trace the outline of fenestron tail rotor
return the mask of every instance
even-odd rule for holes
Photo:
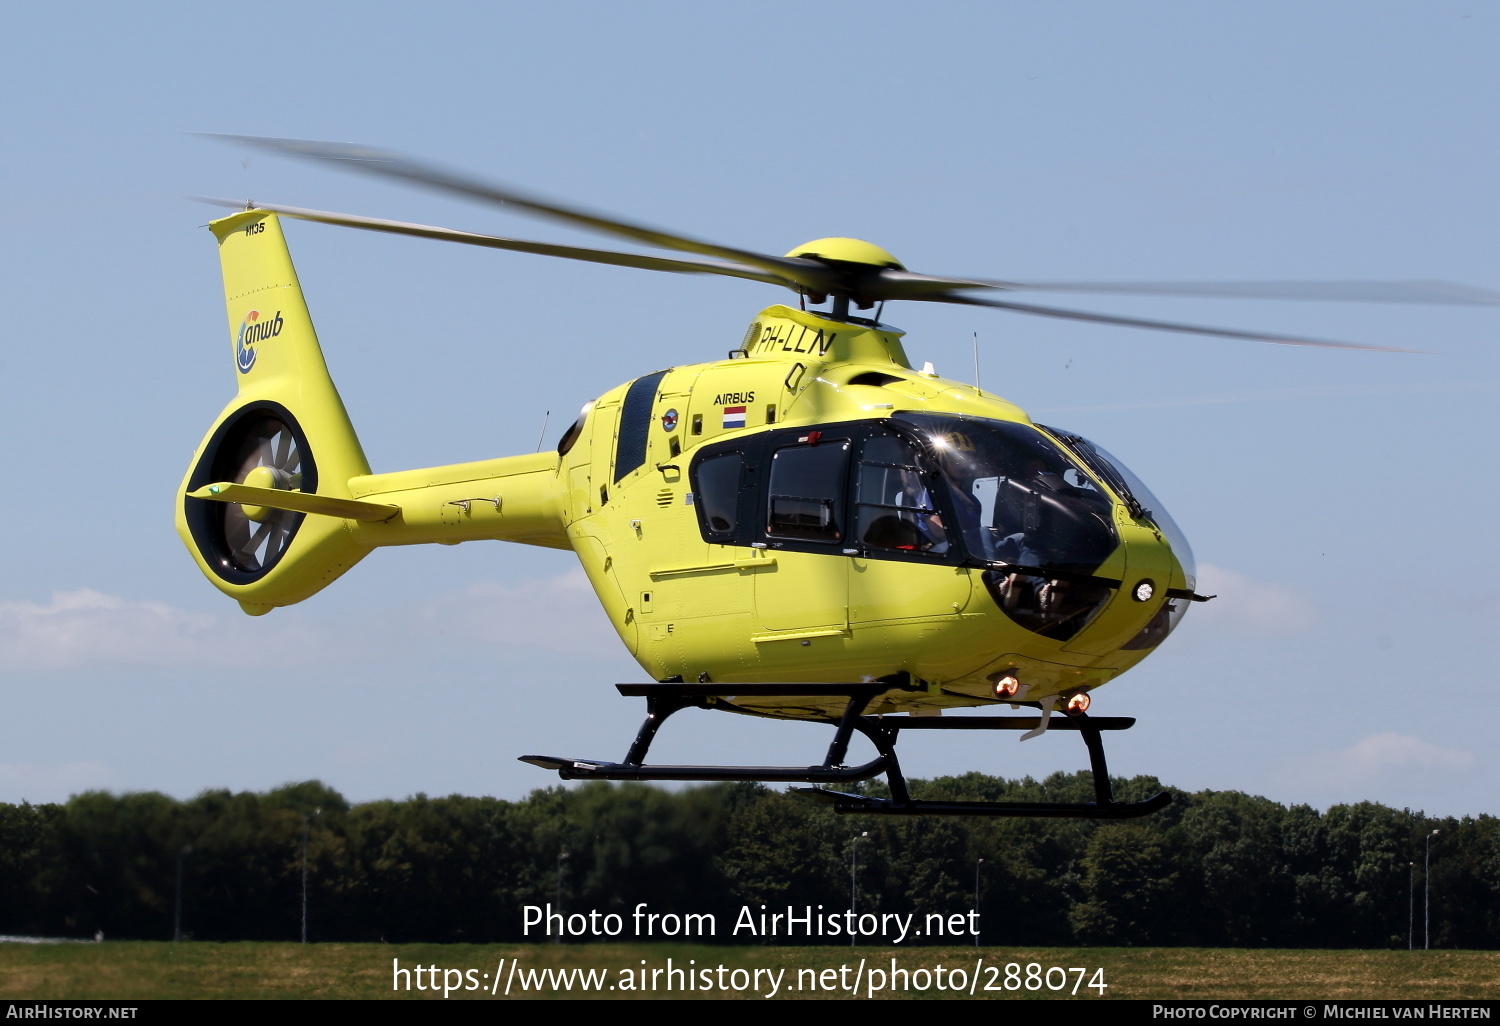
[[[211,436],[190,475],[189,485],[196,488],[214,480],[283,491],[316,491],[317,475],[297,424],[285,409],[271,402],[255,402],[227,418]],[[208,566],[223,580],[239,585],[259,580],[277,565],[303,522],[304,514],[287,510],[246,504],[195,500],[188,504],[187,515],[193,541]]]
[[[1409,350],[1138,318],[1014,302],[994,295],[1026,291],[1134,295],[1474,305],[1500,305],[1500,292],[1439,281],[1082,282],[1025,282],[927,275],[906,270],[890,253],[857,239],[820,239],[779,257],[697,239],[592,212],[390,152],[351,144],[227,135],[216,138],[347,169],[385,176],[495,206],[706,259],[676,258],[546,243],[304,208],[260,205],[285,216],[360,229],[641,269],[735,277],[785,287],[818,303],[830,299],[834,319],[847,319],[851,305],[862,310],[887,301],[902,300],[991,307],[1030,315],[1277,344],[1378,351],[1415,352]]]
[[[246,426],[230,465],[238,464],[229,480],[241,484],[285,490],[302,490],[302,456],[298,442],[289,425],[269,414],[254,419]],[[284,550],[301,515],[290,511],[233,503],[223,505],[223,532],[230,559],[242,572],[253,573],[273,565]]]

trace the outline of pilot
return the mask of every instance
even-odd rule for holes
[[[895,495],[892,502],[900,511],[889,511],[875,518],[864,530],[862,541],[871,546],[898,550],[943,553],[947,551],[948,539],[940,514],[934,511],[930,494],[913,475],[902,490]]]
[[[901,507],[911,507],[914,513],[903,516],[903,520],[914,519],[914,526],[919,536],[915,547],[922,551],[945,552],[948,544],[945,527],[935,505],[932,495],[918,474],[908,472],[902,474],[902,488],[894,498],[894,504]]]
[[[948,494],[958,514],[958,525],[972,546],[977,540],[982,548],[989,548],[989,532],[981,530],[983,517],[983,504],[973,490],[976,479],[980,476],[972,462],[972,454],[953,448],[936,448],[941,475],[948,486]],[[992,553],[985,551],[974,552],[982,558],[994,558]],[[930,496],[927,500],[931,504]]]

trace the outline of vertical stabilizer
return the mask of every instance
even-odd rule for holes
[[[237,397],[219,416],[196,453],[178,498],[178,530],[208,578],[253,614],[303,599],[335,579],[368,551],[340,520],[277,509],[189,498],[186,494],[218,481],[349,498],[349,479],[369,473],[368,463],[325,364],[277,216],[252,209],[210,223],[219,245]]]

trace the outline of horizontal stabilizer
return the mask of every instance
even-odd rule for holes
[[[225,482],[207,485],[188,494],[189,498],[256,506],[370,522],[379,522],[389,520],[400,512],[400,506],[326,496],[308,493]]]

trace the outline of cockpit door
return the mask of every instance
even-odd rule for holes
[[[776,560],[774,570],[756,574],[756,604],[761,627],[772,631],[818,629],[847,626],[847,561],[845,554],[850,527],[846,493],[852,445],[848,438],[823,438],[821,432],[790,433],[773,442],[765,469],[765,484],[756,535]]]
[[[957,551],[957,538],[948,528],[930,469],[910,441],[892,431],[880,427],[861,439],[853,473],[853,522],[849,566],[849,617],[851,625],[956,615],[967,606],[971,591],[969,570],[953,564],[951,555]]]

